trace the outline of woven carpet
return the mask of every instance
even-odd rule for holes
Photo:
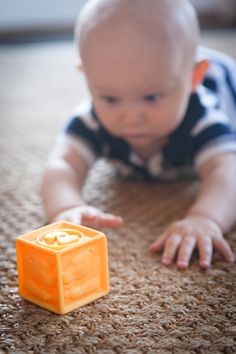
[[[198,181],[186,181],[169,184],[148,183],[137,181],[120,181],[107,163],[101,160],[95,165],[83,190],[83,194],[86,201],[105,210],[120,214],[125,218],[125,225],[119,230],[104,230],[108,237],[110,280],[110,293],[103,298],[63,316],[55,315],[20,298],[18,294],[15,247],[15,237],[25,232],[42,226],[45,222],[39,193],[41,180],[46,160],[56,134],[63,126],[75,103],[86,96],[83,82],[73,67],[73,45],[69,42],[0,46],[1,101],[0,120],[0,178],[1,200],[0,267],[1,281],[0,304],[0,353],[127,353],[131,354],[142,353],[236,353],[236,315],[235,290],[236,267],[225,263],[219,254],[214,254],[212,267],[206,272],[199,269],[196,254],[189,269],[185,271],[178,271],[175,265],[167,267],[160,264],[160,255],[151,255],[147,248],[167,224],[183,216],[193,201],[199,188]],[[235,33],[221,35],[209,33],[202,38],[207,44],[224,48],[233,54]],[[236,253],[236,228],[226,236]]]

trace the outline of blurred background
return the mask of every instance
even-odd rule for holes
[[[34,40],[48,40],[68,38],[72,38],[73,26],[77,13],[86,1],[87,0],[70,0],[66,1],[62,0],[42,0],[38,1],[26,0],[0,0],[0,38],[1,42],[12,42]]]
[[[77,12],[87,0],[42,0],[38,1],[26,0],[0,0],[0,42],[10,42],[48,40],[52,40],[68,38],[72,38],[73,32],[73,26]],[[191,0],[197,10],[202,28],[236,27],[236,0]]]

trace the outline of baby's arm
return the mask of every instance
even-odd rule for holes
[[[48,223],[49,222],[60,220],[65,220],[76,223],[81,224],[95,228],[110,227],[117,227],[122,224],[122,220],[120,217],[105,213],[99,209],[88,205],[82,200],[80,193],[84,180],[85,181],[90,165],[79,153],[79,152],[67,138],[58,140],[51,154],[44,176],[42,186],[42,199]]]
[[[213,247],[217,249],[224,257],[229,262],[234,262],[234,256],[227,241],[223,238],[223,234],[229,230],[236,221],[236,185],[235,181],[236,171],[236,155],[232,153],[227,153],[211,159],[202,165],[199,169],[199,173],[202,184],[200,192],[196,201],[187,214],[185,218],[170,225],[160,237],[151,246],[151,250],[157,252],[163,250],[162,263],[171,265],[177,253],[177,263],[178,267],[183,269],[188,267],[194,248],[197,247],[200,255],[200,266],[203,268],[208,268],[211,262]]]

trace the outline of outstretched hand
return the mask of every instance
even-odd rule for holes
[[[65,220],[77,224],[82,224],[82,225],[96,229],[100,229],[105,227],[112,228],[120,227],[123,223],[123,219],[121,217],[108,213],[106,213],[99,209],[91,206],[84,205],[68,209],[58,214],[54,219],[54,221]]]
[[[162,263],[166,265],[172,264],[176,257],[176,262],[179,269],[184,269],[188,268],[194,249],[198,248],[199,254],[199,264],[201,268],[206,269],[210,267],[212,259],[213,249],[214,248],[221,253],[226,261],[233,263],[235,259],[234,255],[227,241],[224,239],[223,234],[219,226],[213,221],[206,217],[192,215],[171,224],[150,247],[150,250],[154,252],[163,252],[162,259]],[[110,213],[106,213],[99,209],[94,207],[85,205],[69,209],[62,212],[57,215],[54,221],[65,220],[77,224],[81,224],[96,229],[100,229],[105,227],[112,228],[117,228],[123,224],[123,220],[120,216],[116,216]]]
[[[173,223],[172,223],[151,246],[150,250],[154,252],[159,252],[163,251],[162,260],[162,264],[169,265],[173,263],[176,256],[177,268],[184,269],[188,268],[191,257],[194,250],[196,247],[198,249],[200,257],[199,264],[201,268],[206,269],[210,267],[212,258],[213,248],[214,248],[221,253],[227,262],[235,262],[235,257],[227,241],[223,238],[223,234],[219,226],[213,220],[200,216],[189,216],[181,220]]]

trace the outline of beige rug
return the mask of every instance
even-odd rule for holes
[[[0,104],[0,188],[1,192],[0,227],[0,267],[1,281],[0,304],[0,353],[127,353],[131,354],[148,353],[228,353],[236,353],[236,307],[235,294],[236,267],[223,262],[219,255],[215,253],[212,268],[207,272],[199,270],[196,255],[189,270],[179,272],[175,266],[165,267],[160,264],[160,256],[149,254],[148,246],[168,223],[182,216],[193,201],[199,186],[197,181],[171,184],[149,184],[142,182],[122,182],[117,179],[112,168],[103,161],[99,161],[92,171],[83,192],[88,202],[124,216],[126,226],[116,231],[105,230],[109,239],[110,294],[65,316],[58,316],[21,299],[18,294],[15,249],[15,240],[18,235],[43,225],[44,219],[39,193],[40,182],[46,159],[56,133],[60,130],[77,100],[85,97],[84,86],[73,67],[73,49],[71,43],[53,43],[0,48],[1,99]],[[222,47],[233,55],[235,34],[209,34],[204,35],[203,42],[216,47]],[[236,253],[236,228],[227,237]]]

